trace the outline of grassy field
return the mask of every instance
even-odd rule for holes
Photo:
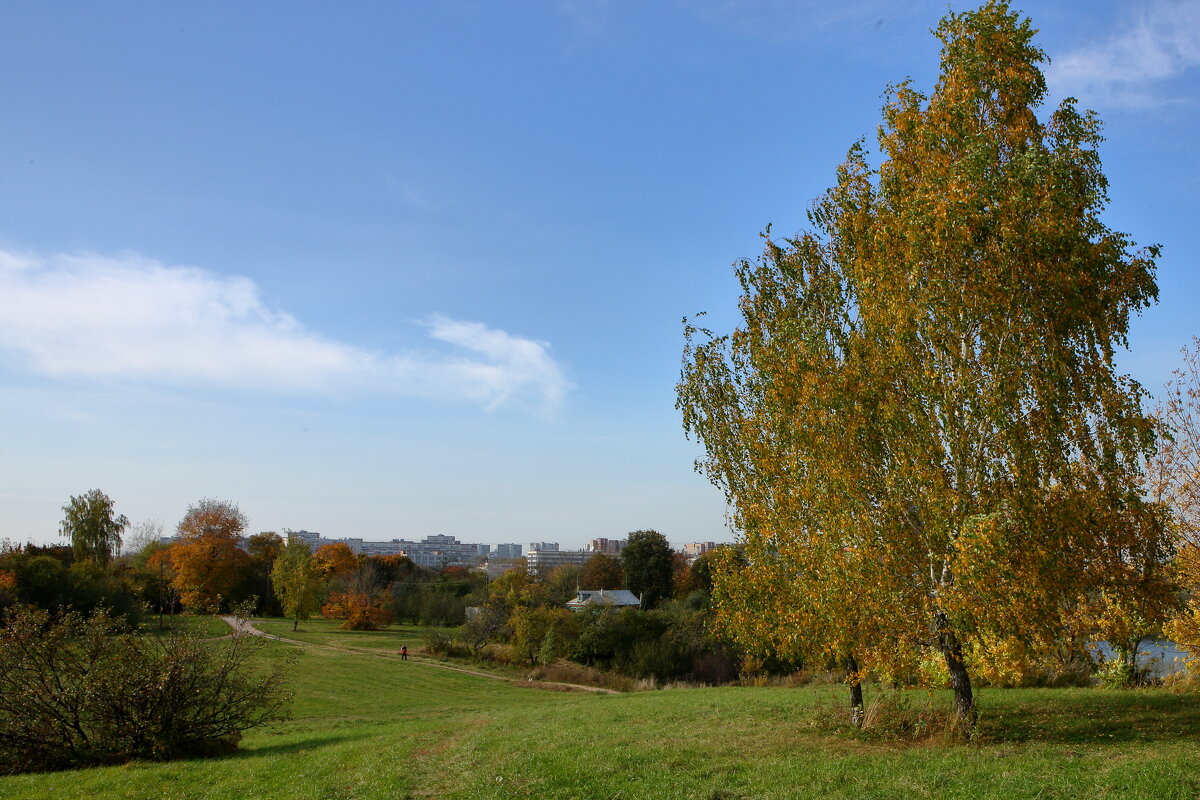
[[[254,620],[254,624],[262,631],[275,635],[308,643],[362,649],[375,649],[399,653],[401,646],[406,645],[411,653],[422,646],[422,627],[407,625],[391,625],[386,630],[365,632],[341,630],[341,620],[326,620],[317,618],[301,622],[297,631],[293,632],[291,621],[275,619]]]
[[[312,619],[303,622],[296,631],[292,631],[292,622],[272,619],[254,619],[255,626],[264,632],[287,639],[325,647],[337,648],[357,653],[371,653],[392,658],[399,658],[402,646],[407,646],[410,660],[441,663],[506,678],[518,677],[520,671],[483,663],[465,665],[451,662],[443,658],[429,656],[421,653],[425,628],[420,626],[394,624],[380,631],[349,631],[341,629],[341,620]],[[451,633],[454,629],[437,629]]]
[[[200,616],[186,615],[174,616],[166,615],[161,619],[163,627],[159,628],[160,620],[157,615],[149,615],[142,621],[141,628],[145,633],[152,635],[169,635],[172,626],[185,626],[192,631],[204,637],[215,637],[228,635],[230,631],[229,625],[217,616]]]
[[[425,661],[400,662],[388,654],[402,643],[419,644],[419,629],[402,628],[380,634],[352,634],[310,621],[299,638],[318,644],[350,645],[356,652],[305,646],[293,676],[296,693],[292,720],[247,735],[241,753],[227,758],[0,778],[0,798],[517,798],[1118,798],[1193,799],[1200,795],[1200,696],[1151,691],[1045,690],[984,690],[979,695],[983,710],[981,742],[969,745],[873,743],[812,729],[812,708],[844,695],[827,687],[682,689],[622,695],[548,691],[444,669]],[[289,622],[263,624],[272,633],[291,636]],[[267,655],[291,649],[290,645],[271,643]]]

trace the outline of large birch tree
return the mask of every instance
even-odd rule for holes
[[[996,0],[970,12],[948,14],[935,31],[942,44],[940,78],[929,96],[906,81],[889,89],[874,157],[858,142],[838,169],[836,183],[810,208],[809,230],[787,240],[768,239],[761,259],[738,263],[743,323],[726,337],[689,325],[678,399],[685,427],[707,450],[697,466],[727,494],[732,524],[744,538],[746,564],[717,571],[713,596],[718,615],[743,644],[849,664],[854,684],[861,669],[899,675],[930,651],[943,660],[964,732],[976,717],[969,668],[972,653],[996,641],[1032,645],[1061,630],[1061,609],[1104,583],[1107,574],[1161,545],[1162,530],[1137,493],[1139,465],[1154,446],[1154,427],[1141,410],[1142,388],[1115,370],[1114,355],[1126,342],[1130,317],[1156,300],[1155,246],[1142,250],[1100,221],[1108,186],[1099,161],[1100,121],[1068,99],[1043,120],[1036,114],[1047,93],[1031,23]],[[1130,516],[1137,524],[1109,524]]]

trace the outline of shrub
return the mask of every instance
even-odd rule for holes
[[[422,637],[425,651],[432,655],[457,658],[469,658],[473,653],[467,645],[457,640],[447,632],[433,628],[427,628],[422,631]]]
[[[609,608],[589,609],[577,615],[580,630],[568,652],[573,659],[590,666],[616,670],[637,678],[651,678],[663,682],[683,679],[706,683],[726,682],[736,677],[738,671],[735,653],[706,630],[704,614],[675,603],[667,603],[660,609],[648,612],[632,609],[616,610]]]
[[[513,631],[511,642],[513,648],[523,655],[531,666],[538,664],[540,656],[544,655],[551,661],[568,651],[570,646],[578,636],[579,622],[574,613],[566,609],[544,606],[536,608],[520,607],[514,610],[510,619]],[[548,635],[551,640],[546,648]]]
[[[445,655],[450,649],[453,644],[453,638],[446,632],[432,628],[425,628],[422,632],[422,638],[425,649],[428,653],[435,655]]]
[[[42,609],[19,608],[8,615],[0,635],[0,773],[53,770],[145,759],[161,760],[234,751],[243,731],[282,717],[290,694],[284,689],[283,660],[264,674],[255,668],[255,655],[265,641],[239,632],[214,643],[183,624],[165,636],[137,635],[103,610],[87,618],[74,611],[55,616]]]
[[[509,617],[509,611],[503,600],[494,597],[480,607],[473,609],[473,613],[468,614],[463,630],[465,640],[475,654],[479,654],[484,646],[501,638]]]
[[[1097,673],[1101,685],[1107,689],[1125,689],[1139,684],[1139,672],[1135,667],[1131,667],[1127,659],[1122,657],[1111,657],[1103,660]]]
[[[665,635],[661,638],[637,640],[629,649],[619,653],[614,661],[614,666],[620,671],[636,677],[654,678],[659,681],[665,681],[685,675],[691,663],[689,655],[669,636]]]

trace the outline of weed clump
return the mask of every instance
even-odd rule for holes
[[[934,703],[933,697],[918,698],[913,692],[882,688],[870,693],[862,709],[856,714],[845,701],[845,696],[840,693],[814,705],[810,718],[810,725],[818,730],[841,733],[867,740],[905,742],[964,741],[961,725],[952,711]]]
[[[1194,672],[1189,669],[1183,671],[1175,672],[1165,676],[1161,682],[1162,687],[1174,693],[1200,693],[1200,672]]]
[[[622,692],[637,691],[646,687],[639,685],[639,680],[619,673],[609,672],[567,661],[557,661],[550,664],[540,665],[527,672],[527,678],[531,680],[572,684],[604,688]]]

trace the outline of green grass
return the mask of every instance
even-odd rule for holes
[[[292,632],[292,621],[279,619],[253,620],[257,628],[271,634],[308,643],[345,647],[387,650],[399,653],[401,646],[406,645],[411,653],[422,645],[422,634],[425,629],[419,626],[394,624],[381,631],[347,631],[340,628],[342,621],[315,618],[300,622],[297,632]]]
[[[342,621],[316,618],[301,622],[297,631],[292,632],[292,621],[273,619],[255,619],[254,624],[262,631],[291,640],[329,647],[348,649],[355,651],[367,651],[398,658],[402,646],[408,646],[409,660],[415,660],[440,663],[509,678],[518,677],[521,671],[517,669],[507,669],[496,664],[482,663],[465,665],[422,653],[423,635],[427,628],[421,626],[394,624],[380,631],[350,631],[341,629]],[[447,633],[457,629],[439,628]]]
[[[159,619],[157,615],[146,615],[141,624],[141,630],[151,635],[164,635],[169,632],[171,626],[184,626],[201,635],[208,638],[225,636],[231,632],[230,627],[216,615],[198,615],[186,614],[172,616],[167,614],[163,618],[163,628],[159,629]]]
[[[241,754],[225,758],[0,778],[0,798],[518,798],[1118,798],[1193,799],[1200,793],[1200,696],[1151,691],[1047,690],[982,690],[982,741],[969,745],[872,743],[810,728],[811,708],[832,695],[828,687],[683,689],[613,696],[545,691],[438,668],[432,663],[306,647],[294,673],[296,696],[292,720],[246,736]],[[316,640],[388,651],[395,641],[417,644],[420,630],[402,628],[379,635],[337,632],[328,623],[307,623],[304,635]],[[272,643],[267,651],[279,653],[290,646]]]

